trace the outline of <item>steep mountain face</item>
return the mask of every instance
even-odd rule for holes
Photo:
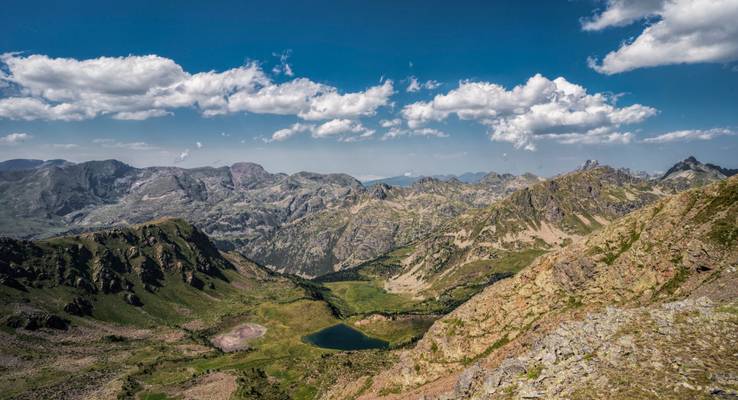
[[[169,279],[179,280],[196,289],[202,289],[214,279],[225,280],[224,270],[236,270],[232,263],[225,259],[209,240],[205,234],[182,220],[166,219],[136,226],[32,242],[7,238],[0,239],[0,284],[21,290],[47,288],[61,286],[71,288],[81,296],[91,296],[99,293],[108,294],[120,293],[125,300],[134,305],[141,305],[135,291],[155,292]],[[68,306],[75,307],[72,301]]]
[[[687,188],[705,185],[725,178],[737,174],[738,170],[727,169],[711,164],[703,164],[694,157],[691,156],[686,159],[677,163],[664,174],[660,179],[661,183],[666,186],[679,190],[683,190]]]
[[[568,174],[521,189],[485,209],[471,211],[452,220],[431,235],[413,244],[413,249],[402,263],[402,271],[387,282],[386,289],[396,292],[406,292],[428,296],[436,295],[460,282],[483,282],[496,272],[489,267],[503,260],[507,265],[523,260],[529,262],[539,254],[565,246],[606,225],[613,220],[658,199],[661,194],[651,183],[608,167],[595,167]]]
[[[185,169],[169,167],[134,168],[114,160],[75,164],[48,162],[28,168],[0,172],[0,233],[16,237],[35,238],[142,222],[165,216],[181,217],[193,222],[214,239],[221,248],[238,250],[260,262],[271,264],[277,269],[312,276],[350,266],[375,257],[395,247],[417,239],[451,218],[470,208],[486,206],[512,187],[523,185],[529,178],[507,177],[511,184],[468,185],[453,179],[447,181],[425,178],[406,188],[391,188],[382,184],[367,189],[352,177],[342,174],[318,174],[303,172],[290,175],[269,173],[255,163],[237,163],[230,167]]]
[[[591,397],[593,388],[608,388],[620,398],[631,398],[634,392],[620,391],[628,388],[626,377],[638,374],[636,365],[618,369],[617,357],[631,354],[633,359],[647,359],[659,374],[671,377],[688,376],[686,383],[696,391],[710,392],[711,388],[695,386],[704,384],[704,376],[689,370],[687,363],[711,360],[709,370],[721,376],[736,376],[735,364],[722,356],[713,359],[704,354],[674,366],[664,365],[670,353],[685,357],[697,351],[690,343],[701,340],[699,346],[714,349],[710,343],[720,343],[726,354],[734,354],[737,348],[735,308],[738,288],[738,176],[727,180],[668,197],[619,219],[581,241],[541,257],[515,277],[494,284],[434,324],[414,349],[404,352],[394,368],[374,378],[372,388],[361,398],[372,398],[381,393],[403,393],[400,398],[416,398],[423,394],[444,392],[458,388],[443,398],[531,397],[554,398]],[[576,382],[572,375],[563,375],[544,384],[539,376],[556,377],[556,371],[564,372],[558,364],[602,373]],[[659,307],[662,303],[686,298],[697,299],[701,297],[710,299]],[[720,378],[719,391],[735,390],[729,379]],[[697,340],[680,327],[710,334]],[[459,376],[458,372],[472,363],[478,363],[473,369]],[[562,392],[568,378],[575,390]],[[349,387],[336,391],[345,394],[356,388]],[[602,314],[606,306],[618,306]],[[521,375],[529,376],[523,386]],[[725,305],[717,309],[710,302]],[[640,307],[627,312],[618,309]]]

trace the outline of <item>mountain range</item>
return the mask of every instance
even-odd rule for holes
[[[588,161],[575,171],[549,178],[490,173],[474,183],[427,177],[402,188],[381,183],[367,186],[345,174],[273,174],[250,162],[219,168],[136,168],[114,160],[72,163],[61,160],[10,160],[0,170],[0,281],[1,399],[65,398],[186,399],[195,398],[276,399],[295,398],[358,399],[599,398],[648,398],[654,393],[674,393],[674,398],[728,397],[738,395],[732,356],[738,349],[738,274],[738,178],[735,171],[700,162],[690,156],[657,178]],[[309,338],[341,324],[383,344],[378,350],[340,351],[313,345]]]
[[[361,182],[367,187],[383,183],[391,186],[406,187],[410,186],[419,180],[429,177],[444,181],[455,179],[465,183],[477,183],[490,173],[484,172],[467,172],[457,175],[438,175],[422,176],[404,175],[368,180]]]
[[[483,206],[514,190],[538,179],[531,175],[517,177],[506,175],[476,184],[465,184],[457,180],[444,181],[427,177],[403,188],[379,184],[367,188],[349,175],[302,172],[290,175],[269,173],[255,163],[238,163],[229,167],[185,169],[170,167],[135,168],[115,160],[95,161],[76,164],[56,160],[48,162],[12,160],[4,163],[0,178],[0,233],[18,238],[36,238],[143,222],[165,216],[186,218],[212,237],[222,249],[236,249],[258,261],[282,271],[311,276],[334,271],[366,261],[427,234],[442,223],[468,209]]]

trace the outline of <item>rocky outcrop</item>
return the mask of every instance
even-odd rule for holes
[[[69,314],[79,316],[88,316],[92,315],[93,309],[93,304],[87,299],[83,297],[75,297],[71,302],[67,303],[64,307],[64,311]]]
[[[67,330],[69,326],[69,321],[58,316],[44,311],[34,310],[20,310],[4,318],[3,322],[5,326],[15,329],[23,329],[33,331],[44,328],[46,329],[63,330]]]
[[[738,366],[733,362],[731,354],[738,349],[738,320],[734,314],[738,303],[721,306],[704,297],[649,307],[625,308],[608,307],[605,311],[590,314],[581,320],[562,323],[552,332],[534,341],[531,349],[517,356],[505,359],[495,368],[485,368],[480,363],[466,369],[460,374],[453,391],[437,396],[436,399],[551,399],[596,398],[606,394],[609,399],[627,399],[651,396],[655,393],[672,393],[674,397],[683,399],[706,397],[729,398],[738,396],[735,384],[738,377]]]

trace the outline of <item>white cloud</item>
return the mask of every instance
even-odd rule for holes
[[[26,133],[11,133],[7,135],[0,137],[0,144],[14,145],[25,141],[32,138],[32,136]]]
[[[537,73],[523,85],[519,85],[509,90],[498,84],[483,82],[462,81],[457,89],[435,96],[431,101],[414,103],[403,107],[402,114],[411,129],[419,129],[429,122],[442,121],[453,115],[464,120],[475,120],[490,128],[490,138],[494,141],[510,142],[517,148],[535,150],[535,140],[542,138],[552,138],[559,137],[562,142],[578,143],[603,142],[625,142],[626,134],[613,135],[621,125],[639,123],[658,112],[653,108],[637,104],[619,108],[615,103],[615,98],[600,93],[588,94],[585,88],[569,82],[562,77],[550,80]]]
[[[412,130],[411,129],[410,134],[416,136],[420,136],[437,137],[442,138],[450,136],[446,133],[432,128],[420,128],[422,129],[418,129]]]
[[[333,137],[340,141],[347,142],[353,142],[367,139],[373,136],[375,131],[366,127],[359,122],[346,119],[335,119],[319,125],[296,123],[287,128],[281,129],[273,133],[270,139],[266,140],[266,142],[284,141],[300,133],[310,132],[312,137],[318,139],[330,138]]]
[[[340,94],[333,89],[325,91],[309,99],[309,110],[298,112],[298,116],[307,120],[315,120],[341,118],[354,118],[362,116],[370,116],[375,115],[378,108],[389,104],[389,99],[394,93],[393,82],[390,80],[385,80],[383,84],[372,87],[363,92]]]
[[[27,120],[25,121],[40,119],[49,120],[76,121],[93,118],[95,114],[81,108],[76,104],[63,103],[55,105],[51,105],[39,99],[27,97],[13,97],[9,98],[0,99],[0,118],[16,120]]]
[[[272,134],[271,139],[264,140],[267,142],[284,141],[300,133],[309,131],[315,128],[313,125],[299,123],[295,123],[289,127],[276,131]]]
[[[358,122],[345,119],[334,119],[316,127],[313,131],[312,137],[317,138],[322,138],[331,137],[343,134],[359,134],[364,136],[362,137],[367,137],[373,135],[374,131],[367,128]]]
[[[415,76],[410,76],[408,79],[409,83],[406,89],[407,92],[417,92],[423,89],[430,90],[437,89],[440,85],[440,83],[434,80],[429,80],[423,83],[419,82]]]
[[[267,114],[294,115],[306,120],[324,120],[338,118],[355,118],[374,115],[379,107],[387,106],[394,91],[392,81],[388,80],[364,91],[341,94],[337,88],[314,82],[306,78],[298,78],[282,83],[275,83],[255,62],[221,72],[212,71],[193,74],[187,72],[172,60],[157,55],[117,57],[103,57],[85,60],[66,58],[53,58],[43,55],[22,56],[15,53],[0,54],[0,64],[6,72],[0,73],[0,82],[8,86],[9,97],[0,99],[0,118],[19,120],[33,120],[37,119],[71,121],[89,119],[105,115],[124,120],[138,120],[169,115],[176,108],[192,107],[207,117],[239,112]],[[292,71],[284,58],[280,72],[291,77]]]
[[[186,149],[182,152],[181,152],[175,160],[174,162],[177,163],[185,161],[190,155],[190,150],[188,149]]]
[[[419,136],[430,137],[445,138],[449,136],[448,134],[439,130],[431,128],[404,129],[397,127],[392,127],[382,136],[382,140],[394,139],[399,137],[406,136]]]
[[[97,144],[105,148],[113,148],[144,151],[151,150],[155,150],[159,148],[149,144],[145,142],[121,142],[114,139],[106,138],[98,138],[92,140],[92,143]]]
[[[288,62],[291,53],[290,49],[282,53],[272,53],[273,56],[279,58],[280,63],[272,68],[272,73],[276,75],[283,74],[289,77],[295,76],[293,70],[291,66]]]
[[[81,147],[77,144],[72,143],[69,143],[65,144],[54,144],[50,145],[54,148],[61,149],[70,149],[77,148]]]
[[[663,0],[608,0],[606,8],[600,14],[596,14],[591,18],[582,20],[582,28],[586,31],[596,31],[611,27],[619,27],[628,25],[640,19],[647,17],[656,15],[662,7]]]
[[[727,128],[715,128],[707,130],[682,130],[665,133],[657,136],[643,139],[643,142],[648,143],[658,143],[681,142],[685,142],[697,140],[710,140],[716,137],[723,136],[731,136],[738,135],[738,132]]]
[[[397,127],[401,125],[402,125],[402,121],[399,117],[394,119],[388,120],[381,120],[379,124],[382,128],[388,128]]]
[[[197,141],[196,143],[196,147],[199,149],[200,149],[204,146],[203,145],[201,142]]]
[[[120,112],[113,115],[112,118],[120,120],[138,120],[136,121],[144,120],[155,117],[160,117],[172,115],[172,112],[164,110],[156,109],[147,110],[130,112]]]
[[[623,43],[618,50],[608,53],[600,63],[595,59],[589,59],[589,65],[598,72],[606,74],[615,74],[641,68],[665,65],[713,62],[726,62],[738,60],[738,0],[609,0],[605,10],[591,19],[583,21],[583,29],[593,31],[615,26],[624,26],[643,19],[655,19],[654,23],[649,23],[638,36]]]

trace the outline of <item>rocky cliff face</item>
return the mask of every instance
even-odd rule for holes
[[[495,376],[490,385],[498,389],[496,367],[512,375],[498,392],[486,391],[483,397],[491,394],[522,397],[521,393],[504,388],[516,382],[518,373],[530,374],[532,380],[552,364],[551,356],[538,352],[536,343],[548,343],[547,335],[556,331],[563,321],[578,321],[590,313],[601,313],[607,305],[623,308],[652,306],[686,297],[695,298],[706,296],[714,302],[730,305],[738,296],[738,182],[738,176],[725,181],[665,198],[647,207],[629,214],[582,240],[558,251],[543,256],[515,277],[496,283],[435,323],[414,349],[404,352],[399,363],[391,370],[374,378],[372,387],[363,397],[370,398],[382,393],[404,393],[401,398],[413,398],[425,393],[449,391],[458,383],[463,389],[456,393],[461,397],[481,391],[479,383],[469,385],[452,377],[467,366],[478,362],[487,372],[470,374],[470,381],[478,382],[480,376]],[[590,339],[574,339],[577,346],[591,339],[602,343],[616,341],[613,345],[647,344],[648,336],[630,338],[621,343],[618,336],[606,329],[600,338],[592,338],[598,331],[582,330]],[[525,365],[514,367],[501,363],[509,356],[522,354]],[[724,314],[702,313],[700,303],[691,308],[707,320],[729,318]],[[543,398],[556,397],[557,393],[549,392],[545,384],[525,387],[542,393]],[[592,387],[607,387],[607,381],[590,381],[580,387],[586,393]],[[734,329],[735,319],[715,327],[717,333]],[[725,346],[733,346],[729,353],[735,352],[735,336],[728,336]],[[678,341],[689,337],[676,334],[661,342]],[[721,373],[734,374],[730,368],[718,366]],[[627,326],[629,316],[623,314],[623,326]],[[657,308],[648,308],[646,312],[660,313]],[[562,361],[579,362],[566,356]],[[615,378],[625,377],[614,370]],[[542,363],[541,367],[532,368],[534,363]],[[345,394],[351,387],[337,391]],[[660,316],[652,316],[656,324]],[[533,354],[524,352],[533,347]],[[610,368],[603,364],[596,368]],[[663,352],[656,360],[663,359]]]

